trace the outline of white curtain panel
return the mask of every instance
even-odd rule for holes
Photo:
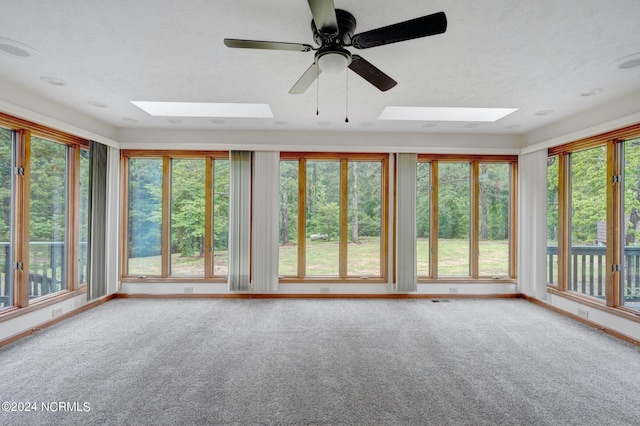
[[[396,291],[401,292],[417,292],[417,265],[416,244],[417,240],[416,219],[416,190],[417,168],[417,154],[405,153],[398,153],[397,158],[397,169],[396,173],[397,179],[397,190],[396,245]]]
[[[279,152],[266,152],[254,151],[252,205],[253,213],[252,264],[252,277],[255,291],[259,293],[278,291],[279,231]]]
[[[229,212],[229,245],[228,287],[230,291],[250,291],[250,241],[251,219],[251,184],[252,152],[246,151],[230,151]]]
[[[519,230],[518,241],[518,279],[519,291],[528,296],[541,300],[546,300],[546,285],[547,281],[546,272],[546,247],[547,243],[546,239],[547,229],[546,218],[547,196],[546,186],[547,164],[547,150],[540,150],[532,153],[520,156],[519,160],[518,187],[519,210],[518,225]]]

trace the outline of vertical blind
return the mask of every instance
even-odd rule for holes
[[[106,218],[107,188],[108,146],[90,140],[89,149],[89,213],[88,252],[88,275],[87,300],[92,300],[106,295],[107,288],[106,277]]]
[[[253,236],[252,243],[253,263],[252,278],[254,285],[254,290],[258,292],[272,292],[278,290],[279,221],[279,152],[254,152],[253,185],[253,227],[256,231]]]
[[[228,248],[229,252],[228,281],[228,290],[233,291],[250,291],[250,258],[251,252],[250,248],[251,214],[251,183],[252,153],[248,151],[230,151],[229,203],[229,243]]]
[[[396,256],[396,288],[398,292],[417,292],[417,266],[416,243],[417,239],[416,220],[416,204],[417,154],[405,153],[398,153],[397,158],[397,182],[396,187],[397,211],[396,221],[397,225]]]

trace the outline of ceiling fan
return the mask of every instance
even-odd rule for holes
[[[348,67],[383,92],[395,86],[397,82],[360,56],[349,52],[345,47],[353,47],[357,49],[363,49],[444,33],[447,27],[447,20],[444,12],[437,13],[379,28],[354,35],[356,20],[351,13],[334,7],[333,0],[307,0],[313,17],[311,25],[314,40],[320,47],[316,48],[308,44],[224,38],[224,42],[227,47],[240,48],[282,50],[307,52],[312,50],[316,51],[314,61],[289,91],[290,94],[303,94],[323,70],[328,73],[344,71]]]

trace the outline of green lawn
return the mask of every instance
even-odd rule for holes
[[[358,244],[348,242],[347,251],[348,264],[347,271],[349,276],[380,276],[380,241],[378,237],[363,237]],[[337,241],[308,241],[306,256],[307,276],[338,276],[339,260],[339,246]],[[469,276],[469,242],[464,240],[453,240],[439,239],[439,256],[438,275],[442,277],[449,276]],[[508,240],[500,241],[480,241],[479,271],[481,276],[508,276]],[[204,276],[204,259],[200,257],[182,257],[178,254],[172,254],[172,274],[178,276]],[[136,276],[160,276],[160,256],[146,257],[129,259],[129,275]],[[279,248],[279,274],[287,276],[297,275],[297,245],[293,243]],[[417,243],[417,268],[419,277],[429,275],[428,239],[418,238]],[[215,275],[227,275],[227,251],[217,251],[214,260]]]

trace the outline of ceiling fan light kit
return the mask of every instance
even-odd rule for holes
[[[349,52],[343,49],[343,51],[329,51],[322,54],[318,54],[316,60],[319,67],[323,72],[332,73],[337,73],[345,71],[346,69],[352,61],[351,54],[350,56]]]
[[[241,48],[283,50],[307,52],[312,50],[316,51],[314,61],[290,90],[289,94],[303,94],[318,77],[322,71],[329,73],[337,73],[349,68],[381,91],[386,91],[395,86],[397,82],[360,56],[351,54],[345,47],[364,49],[438,34],[445,33],[447,26],[447,20],[444,11],[353,35],[355,34],[356,20],[351,13],[334,7],[333,0],[307,0],[313,17],[311,24],[313,39],[319,45],[318,49],[308,44],[235,39],[224,39],[225,45],[232,48]]]

